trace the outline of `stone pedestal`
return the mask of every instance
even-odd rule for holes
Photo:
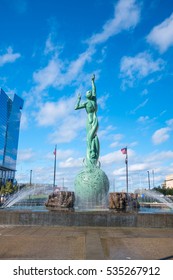
[[[48,199],[46,203],[45,204],[46,207],[53,210],[66,210],[73,209],[75,200],[75,197],[74,192],[66,191],[57,191],[59,192],[54,192],[51,194],[50,194]]]
[[[113,193],[109,193],[109,209],[124,210],[126,209],[127,201],[127,195],[126,193],[116,192],[111,192]]]
[[[139,203],[137,199],[137,194],[131,193],[127,193],[129,194],[122,192],[111,192],[113,193],[109,193],[109,209],[113,209],[122,211],[127,209],[135,209],[140,207]]]
[[[100,168],[96,166],[92,166],[92,168],[90,168],[86,166],[76,177],[75,182],[75,197],[76,199],[75,206],[81,209],[89,209],[106,208],[108,204],[108,196],[107,196],[109,188],[109,181],[107,175]]]

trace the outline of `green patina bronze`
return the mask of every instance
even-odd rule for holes
[[[87,151],[86,155],[85,166],[83,170],[76,176],[75,183],[75,195],[77,202],[78,206],[86,208],[93,208],[97,206],[103,207],[106,203],[108,190],[109,190],[109,181],[106,174],[100,168],[99,159],[100,149],[99,140],[97,134],[99,123],[98,125],[97,110],[97,101],[95,81],[95,75],[91,77],[92,89],[86,92],[86,101],[81,104],[81,96],[79,93],[77,103],[74,110],[85,109],[87,113],[86,134],[87,132]]]
[[[99,140],[97,135],[98,125],[98,121],[96,113],[97,113],[97,101],[96,92],[95,79],[95,75],[93,75],[91,80],[92,82],[92,89],[88,91],[87,91],[86,95],[87,101],[81,104],[81,96],[79,93],[78,97],[78,101],[76,105],[75,110],[81,109],[85,108],[85,109],[87,113],[87,121],[86,125],[87,137],[87,149],[86,162],[87,166],[89,166],[96,165],[98,161],[100,148],[99,147]]]

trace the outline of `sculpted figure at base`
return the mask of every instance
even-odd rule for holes
[[[91,165],[96,165],[99,157],[99,150],[100,152],[99,144],[99,140],[97,135],[98,125],[98,121],[96,113],[97,113],[97,101],[96,92],[95,79],[95,75],[93,75],[91,79],[92,85],[92,89],[86,92],[86,96],[87,100],[83,103],[81,103],[81,96],[79,93],[78,97],[78,101],[75,107],[75,110],[82,109],[86,108],[85,109],[87,113],[87,121],[86,125],[87,137],[87,151],[86,162],[88,166]]]
[[[51,194],[50,194],[48,199],[44,205],[50,209],[69,209],[73,209],[74,204],[75,200],[74,192],[66,191],[57,191],[59,192],[54,192]]]
[[[112,192],[110,193],[109,194],[109,209],[121,210],[126,210],[127,207],[129,210],[141,208],[140,207],[138,200],[138,195],[133,193],[116,192]]]

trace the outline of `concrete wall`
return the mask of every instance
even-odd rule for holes
[[[72,212],[58,211],[40,212],[18,211],[19,212],[0,210],[0,225],[36,225],[47,226],[45,225],[54,226],[82,226],[115,227],[138,227],[161,228],[173,228],[173,214],[163,214],[165,213],[157,214],[149,214],[127,213],[117,213],[113,211],[97,212]]]

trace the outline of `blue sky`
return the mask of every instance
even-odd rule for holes
[[[91,88],[91,76],[95,72],[98,102],[99,130],[98,134],[101,146],[100,159],[102,168],[108,175],[112,189],[119,191],[125,189],[125,157],[120,151],[122,147],[128,146],[129,166],[129,190],[139,187],[148,187],[147,171],[150,171],[152,187],[154,173],[154,183],[157,187],[162,183],[166,176],[173,173],[173,87],[173,8],[171,0],[147,0],[143,1],[133,0],[71,0],[46,0],[42,1],[22,0],[0,0],[1,15],[0,20],[0,85],[6,93],[11,94],[15,92],[25,100],[22,116],[16,178],[20,182],[29,182],[30,170],[33,170],[33,183],[53,183],[54,148],[57,143],[57,184],[62,185],[62,180],[69,189],[73,189],[74,178],[82,167],[82,162],[86,152],[86,134],[85,130],[86,114],[84,110],[76,111],[74,109],[78,93],[82,93],[82,100],[85,100],[85,92]]]

